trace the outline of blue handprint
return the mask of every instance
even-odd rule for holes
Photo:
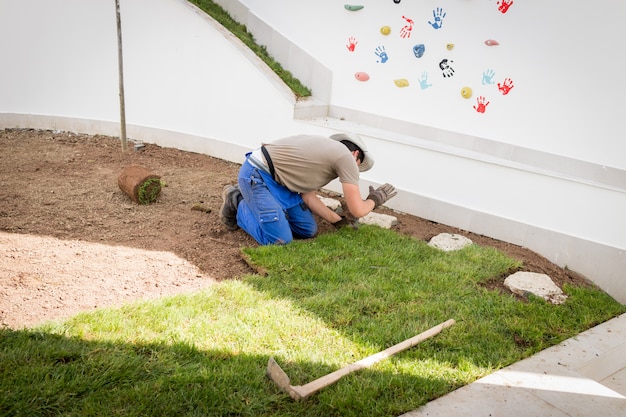
[[[378,46],[375,51],[376,57],[377,55],[380,59],[380,60],[376,62],[382,63],[386,63],[387,62],[389,58],[385,50],[385,47],[383,46]]]
[[[419,81],[421,89],[424,90],[432,86],[432,84],[429,84],[428,81],[428,75],[427,71],[424,71],[421,75]]]
[[[429,21],[428,23],[435,29],[439,29],[442,27],[443,21],[447,13],[444,12],[442,8],[438,7],[438,8],[433,10],[433,12],[434,22]]]
[[[483,72],[482,81],[482,85],[487,85],[494,84],[493,77],[495,76],[495,72],[492,69],[488,69]]]

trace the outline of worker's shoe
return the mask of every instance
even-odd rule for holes
[[[242,198],[242,196],[238,186],[226,185],[223,190],[222,196],[223,200],[223,204],[220,211],[220,220],[225,225],[228,230],[233,231],[238,228],[236,214],[237,216],[237,207]]]

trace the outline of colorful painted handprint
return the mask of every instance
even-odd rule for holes
[[[441,28],[443,24],[443,20],[445,17],[447,13],[443,11],[443,9],[439,7],[433,10],[433,22],[429,21],[428,23],[435,29],[439,29]]]
[[[495,83],[496,82],[492,80],[495,75],[495,73],[492,69],[488,69],[483,72],[482,81],[480,82],[484,85],[490,85]]]
[[[513,0],[501,0],[497,2],[498,8],[499,11],[504,14],[508,11],[510,7],[514,2]]]
[[[478,98],[477,96],[477,104],[472,107],[479,113],[485,113],[486,109],[490,102],[485,100],[487,99],[483,96],[479,96]]]
[[[384,63],[383,64],[387,62],[389,58],[384,46],[378,46],[375,51],[376,56],[380,57],[379,58],[379,61],[376,62],[380,63]]]
[[[455,71],[454,70],[450,65],[453,61],[447,60],[449,59],[443,59],[439,64],[440,69],[442,70],[442,74],[444,78],[448,78],[453,76]]]
[[[357,44],[358,44],[358,42],[354,37],[350,37],[348,40],[348,44],[346,45],[347,49],[351,52],[354,52]]]
[[[502,95],[507,95],[511,90],[514,86],[513,82],[509,77],[505,78],[502,84],[501,83],[497,83],[498,88]]]
[[[409,38],[411,35],[413,29],[414,21],[405,16],[401,16],[407,23],[406,25],[401,28],[400,34],[401,38]]]
[[[424,90],[432,86],[432,84],[428,83],[428,75],[427,71],[423,71],[419,79],[420,86],[421,90]]]

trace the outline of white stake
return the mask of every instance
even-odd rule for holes
[[[126,133],[125,99],[124,90],[123,67],[122,38],[121,26],[120,5],[119,0],[115,0],[116,8],[117,35],[118,49],[118,61],[119,83],[120,113],[121,134],[120,134],[122,145],[122,150],[124,153],[128,149]]]

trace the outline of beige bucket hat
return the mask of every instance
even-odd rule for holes
[[[338,133],[330,136],[331,139],[338,141],[346,140],[351,142],[360,148],[363,152],[363,160],[359,167],[359,171],[363,172],[367,171],[372,168],[374,164],[374,160],[369,152],[368,153],[367,147],[362,139],[359,135],[352,133]]]

